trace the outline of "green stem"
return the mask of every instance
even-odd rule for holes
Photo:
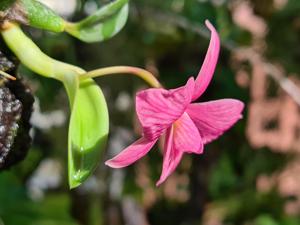
[[[59,61],[52,58],[48,56],[40,50],[38,46],[29,38],[25,35],[18,25],[12,23],[6,24],[6,25],[4,30],[0,30],[4,40],[7,45],[23,64],[31,70],[38,74],[43,76],[53,78],[62,81],[66,80],[66,75],[72,74],[76,75],[84,73],[85,71],[78,67],[65,63]]]
[[[134,67],[126,66],[115,66],[113,67],[108,67],[87,72],[88,73],[82,74],[79,76],[80,80],[83,80],[88,78],[92,78],[110,75],[115,74],[131,74],[141,78],[142,79],[152,87],[157,88],[163,87],[155,77],[154,75],[147,71],[143,69]]]
[[[48,56],[40,50],[38,46],[29,38],[25,35],[18,25],[11,23],[6,23],[0,30],[4,40],[10,49],[17,57],[21,62],[24,65],[34,72],[40,75],[47,77],[56,79],[62,82],[66,89],[70,100],[71,108],[74,101],[76,88],[74,88],[77,84],[78,75],[86,72],[83,69],[66,63],[61,62],[52,58]]]

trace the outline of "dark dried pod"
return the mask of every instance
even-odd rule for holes
[[[11,93],[10,89],[4,86],[0,88],[0,168],[3,168],[5,165],[9,154],[14,142],[19,126],[18,124],[20,121],[22,110],[22,105],[20,101]]]
[[[29,122],[32,110],[34,99],[29,89],[20,78],[15,81],[0,81],[0,170],[6,169],[24,159],[27,154],[29,147],[30,149],[31,139],[29,133],[31,127]],[[15,71],[15,62],[12,61],[4,56],[0,50],[0,69],[4,71],[11,72]]]

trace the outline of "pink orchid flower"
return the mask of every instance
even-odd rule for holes
[[[191,76],[185,86],[175,89],[168,90],[161,88],[153,88],[141,91],[137,94],[136,101],[136,111],[143,130],[143,136],[112,159],[105,162],[107,165],[113,168],[120,168],[128,166],[147,154],[160,137],[164,136],[165,140],[162,171],[161,177],[157,183],[157,186],[164,182],[169,175],[176,169],[184,153],[203,154],[204,145],[219,137],[242,117],[241,113],[245,105],[241,101],[233,99],[224,99],[200,103],[191,103],[202,95],[207,88],[212,78],[216,66],[220,48],[220,42],[218,34],[213,26],[206,20],[206,25],[211,32],[211,38],[209,46],[204,62],[196,80]]]

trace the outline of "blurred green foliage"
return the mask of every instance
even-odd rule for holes
[[[0,213],[1,221],[5,224],[33,225],[55,225],[59,224],[64,225],[74,225],[78,224],[72,218],[69,213],[68,209],[70,206],[70,200],[67,193],[56,194],[58,193],[47,195],[41,202],[37,202],[30,199],[27,195],[26,189],[20,180],[18,174],[8,173],[1,173],[0,178]]]

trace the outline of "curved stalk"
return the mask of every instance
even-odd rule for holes
[[[93,78],[110,75],[115,74],[121,75],[122,74],[131,74],[136,76],[142,79],[152,87],[154,88],[158,88],[162,87],[162,86],[152,73],[146,70],[139,68],[127,66],[112,66],[114,67],[109,67],[93,70],[86,73],[80,75],[79,79],[82,80],[89,78]]]

